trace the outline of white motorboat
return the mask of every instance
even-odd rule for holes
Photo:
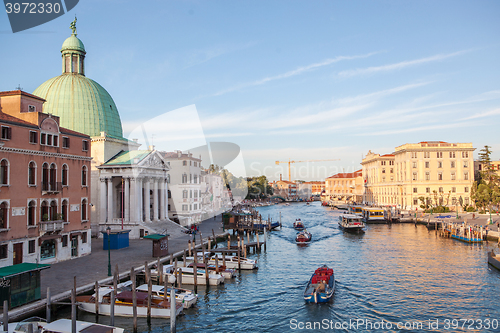
[[[208,263],[208,269],[211,274],[221,274],[223,275],[225,279],[230,279],[234,277],[236,273],[235,269],[231,269],[224,266],[223,265],[222,261],[217,262],[218,266],[219,273],[217,273],[217,271],[215,263],[213,264]],[[194,265],[194,257],[186,257],[186,263],[185,263],[181,261],[177,264],[183,267],[193,267]],[[198,269],[204,270],[205,266],[203,262],[203,258],[199,257],[198,258],[198,263],[197,261]]]
[[[132,291],[121,291],[115,297],[115,301],[114,312],[115,316],[132,317],[133,315],[133,296]],[[170,318],[170,301],[153,297],[151,298],[151,318]],[[111,291],[114,289],[106,288],[99,288],[98,309],[100,315],[110,315],[111,311]],[[91,313],[95,313],[96,309],[95,302],[95,295],[91,295],[77,296],[75,300],[79,303],[78,307],[82,310]],[[148,293],[140,292],[136,292],[137,308],[137,317],[147,317],[147,303]],[[179,302],[176,302],[176,316],[182,312],[183,308],[183,304]]]
[[[29,327],[30,325],[33,333],[37,333],[41,332],[41,329],[47,324],[45,319],[43,319],[39,317],[30,317],[19,322],[15,322],[11,323],[8,324],[8,332],[11,333],[25,333],[29,332]]]
[[[257,261],[251,259],[240,257],[241,269],[250,270],[257,268]],[[225,257],[226,267],[234,269],[238,269],[238,256],[230,256],[226,255]],[[208,260],[208,264],[214,265],[215,263],[215,258],[217,255],[218,263],[222,264],[223,262],[223,255],[221,254],[217,254],[213,256]]]
[[[195,272],[197,277],[197,284],[202,285],[206,285],[206,279],[205,270],[198,269],[196,270],[191,267],[177,267],[177,274],[179,275],[182,270],[182,283],[192,285],[194,284]],[[209,285],[218,285],[224,282],[224,276],[220,274],[209,274]],[[164,278],[168,279],[171,275],[175,275],[175,270],[174,265],[164,265],[163,270]],[[152,269],[151,272],[152,275],[157,275],[158,273],[157,269]]]
[[[189,308],[195,304],[196,304],[198,297],[199,296],[192,291],[187,289],[178,288],[174,288],[175,291],[176,301],[181,302],[185,308]],[[164,286],[152,285],[152,292],[153,296],[160,299],[164,299]],[[148,284],[144,284],[138,287],[137,286],[137,291],[144,292],[148,292]],[[167,299],[170,300],[170,294],[171,288],[167,288]]]
[[[123,333],[124,329],[122,328],[94,323],[87,322],[83,321],[76,321],[76,332],[88,332],[111,333]],[[45,325],[40,332],[53,333],[72,333],[72,319],[60,319]]]

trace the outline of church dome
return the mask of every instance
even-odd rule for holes
[[[75,20],[71,26],[73,33],[63,44],[61,49],[63,74],[48,80],[35,89],[34,94],[46,100],[44,104],[44,112],[50,113],[60,117],[60,126],[92,136],[98,136],[104,131],[108,136],[122,139],[123,135],[120,117],[116,106],[111,96],[101,85],[85,76],[84,60],[86,53],[83,43],[76,36]]]

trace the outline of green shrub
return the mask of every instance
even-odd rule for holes
[[[468,206],[466,210],[468,212],[475,212],[475,208],[471,206]]]

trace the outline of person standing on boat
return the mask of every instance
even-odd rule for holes
[[[324,292],[326,287],[326,286],[323,280],[321,280],[316,289],[316,292]]]

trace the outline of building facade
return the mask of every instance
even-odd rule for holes
[[[379,205],[388,205],[406,209],[418,209],[423,204],[421,198],[434,206],[439,205],[446,206],[453,210],[458,208],[462,205],[471,205],[470,193],[474,179],[473,148],[472,143],[451,143],[440,141],[426,141],[413,144],[406,144],[396,147],[394,154],[380,155],[369,152],[362,162],[363,168],[363,176],[365,183],[365,195],[364,199],[368,204]]]
[[[0,267],[26,262],[52,263],[82,256],[91,253],[90,212],[91,195],[90,180],[90,136],[61,127],[59,117],[43,113],[43,99],[31,94],[18,90],[16,91],[0,92],[0,170]]]
[[[325,189],[324,196],[330,200],[342,201],[347,202],[356,202],[361,203],[363,199],[363,190],[364,192],[363,183],[362,170],[358,170],[351,173],[339,173],[327,178],[325,181]]]
[[[183,153],[179,150],[174,152],[162,152],[160,153],[164,160],[167,162],[171,169],[167,179],[169,185],[170,193],[168,198],[169,212],[168,216],[171,220],[176,222],[185,227],[201,222],[202,218],[202,194],[201,159],[194,157],[192,153]]]

